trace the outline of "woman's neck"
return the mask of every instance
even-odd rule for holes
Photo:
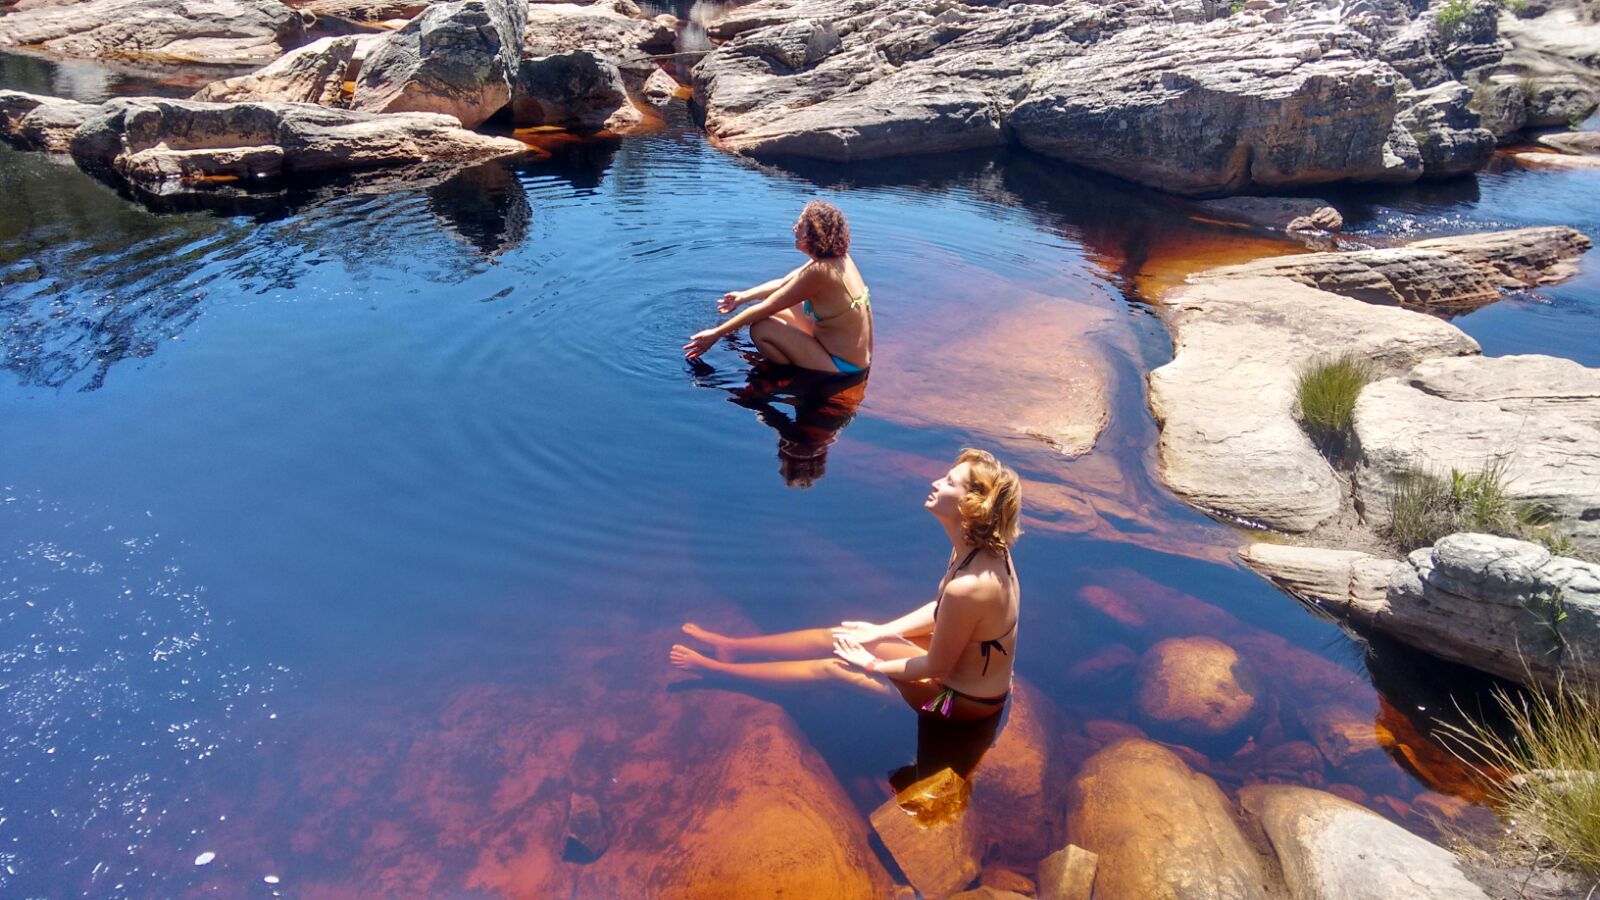
[[[976,549],[978,545],[972,543],[966,539],[965,533],[959,521],[949,522],[941,520],[941,523],[945,529],[952,545],[952,552],[959,556],[964,556]]]

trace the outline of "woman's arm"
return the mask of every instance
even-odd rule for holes
[[[691,344],[704,342],[707,347],[716,340],[800,303],[822,286],[825,276],[820,267],[808,265],[797,271],[794,277],[785,280],[782,285],[764,300],[733,316],[714,328],[705,330],[694,335]]]
[[[954,580],[946,586],[940,619],[934,625],[929,649],[926,654],[905,659],[883,661],[873,658],[862,666],[896,680],[915,681],[930,678],[943,678],[954,668],[966,644],[970,642],[980,620],[985,588],[977,578],[967,577]]]
[[[785,275],[768,281],[754,287],[732,293],[736,295],[738,304],[764,300],[786,283],[796,278],[809,262],[793,270]]]
[[[842,623],[840,631],[849,631],[856,640],[867,643],[887,637],[898,636],[920,636],[930,634],[934,627],[934,612],[937,602],[930,602],[890,622],[879,625],[867,623]]]

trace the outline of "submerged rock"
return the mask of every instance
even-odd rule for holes
[[[1052,701],[1030,683],[1018,678],[1014,684],[1004,728],[971,777],[973,785],[972,808],[981,825],[981,836],[989,850],[986,859],[1030,867],[1065,839],[1064,786],[1066,773],[1059,770],[1056,747],[1061,728],[1060,712]]]
[[[89,0],[83,2],[21,10],[0,17],[0,46],[36,46],[47,51],[70,56],[141,59],[206,64],[244,64],[268,62],[304,38],[304,23],[300,14],[277,0]]]
[[[943,897],[955,893],[970,884],[979,874],[982,851],[977,820],[969,811],[971,786],[948,768],[904,789],[873,812],[869,821],[913,887],[926,897]]]
[[[1038,895],[1041,900],[1091,900],[1094,894],[1095,876],[1098,863],[1098,856],[1078,846],[1070,844],[1040,861],[1038,868]]]
[[[71,152],[81,166],[112,170],[135,182],[172,178],[249,177],[451,160],[483,160],[527,151],[521,142],[467,132],[453,117],[423,113],[382,115],[325,108],[308,104],[266,103],[222,104],[148,98],[108,100],[72,135]]]
[[[522,51],[522,35],[527,23],[527,5],[519,0],[459,0],[435,4],[374,48],[361,66],[352,101],[354,108],[374,112],[432,112],[453,115],[466,127],[476,127],[509,103]]]
[[[1139,667],[1137,700],[1140,711],[1154,730],[1165,730],[1178,735],[1193,737],[1215,737],[1235,732],[1248,723],[1256,711],[1260,686],[1253,667],[1229,645],[1210,637],[1171,638],[1157,643],[1146,653]]]
[[[1260,784],[1243,787],[1238,795],[1243,809],[1259,824],[1278,859],[1291,897],[1307,900],[1389,900],[1400,897],[1433,900],[1487,900],[1487,895],[1464,875],[1456,856],[1366,809],[1325,792],[1297,786]]]
[[[1099,856],[1094,884],[1096,896],[1178,900],[1267,898],[1272,895],[1259,860],[1231,814],[1231,803],[1212,780],[1194,772],[1169,750],[1148,741],[1126,740],[1106,748],[1087,761],[1069,788],[1069,829],[1073,843]]]
[[[1230,197],[1204,201],[1199,204],[1209,212],[1217,214],[1221,218],[1278,230],[1301,230],[1295,223],[1325,231],[1337,231],[1342,228],[1343,220],[1338,211],[1325,201],[1313,198],[1285,197]]]

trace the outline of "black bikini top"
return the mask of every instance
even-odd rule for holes
[[[1013,624],[1001,635],[996,638],[980,641],[980,652],[984,661],[982,674],[986,674],[990,659],[991,648],[1009,657],[1009,653],[999,641],[1010,635],[1017,626],[1017,622],[1014,618]],[[951,576],[965,568],[976,556],[982,548],[976,548],[951,572]],[[942,601],[944,593],[942,586],[940,592],[935,602],[934,617],[936,622],[939,605]],[[1004,556],[1008,576],[1012,575],[1010,563],[1009,551]]]

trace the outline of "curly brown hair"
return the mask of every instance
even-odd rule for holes
[[[969,487],[959,504],[965,540],[998,555],[1013,546],[1020,535],[1021,478],[988,452],[969,448],[963,451],[956,464],[967,463],[969,467]]]
[[[843,257],[848,252],[850,241],[849,229],[843,214],[838,208],[824,201],[813,201],[804,206],[793,232],[803,248],[811,255],[818,258],[832,258]]]

